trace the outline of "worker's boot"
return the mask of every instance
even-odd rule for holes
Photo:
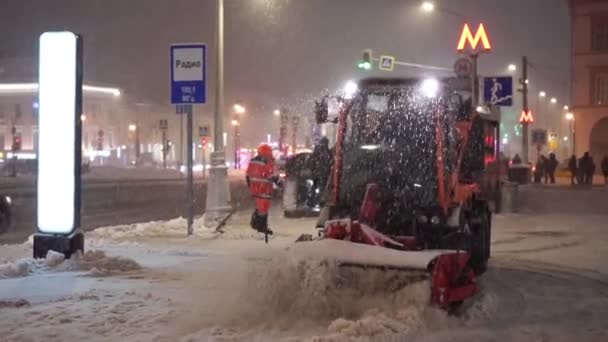
[[[257,231],[259,231],[262,226],[261,223],[261,218],[255,209],[252,215],[250,223],[251,228]]]
[[[260,220],[260,227],[257,231],[261,233],[265,233],[272,236],[273,232],[268,226],[268,216],[267,214],[265,215],[261,215],[259,216]]]

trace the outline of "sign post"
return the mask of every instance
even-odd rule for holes
[[[205,178],[206,160],[206,149],[208,141],[210,130],[209,126],[202,126],[200,127],[199,128],[199,137],[201,138],[202,162],[202,174],[203,178]]]
[[[484,25],[480,23],[474,37],[467,22],[465,23],[457,46],[457,51],[461,53],[468,51],[470,52],[470,56],[472,63],[472,79],[473,83],[472,96],[472,104],[473,108],[477,107],[479,99],[479,90],[477,66],[478,62],[478,57],[480,52],[490,52],[492,48],[488,37],[486,33]],[[481,42],[481,49],[479,46]]]
[[[193,163],[193,109],[192,104],[206,102],[206,44],[178,44],[170,47],[171,59],[171,96],[172,104],[182,104],[187,116],[187,207],[188,211],[187,228],[188,235],[192,235],[193,231],[192,229],[194,214]]]
[[[540,156],[540,152],[543,146],[546,145],[547,141],[547,131],[543,129],[534,129],[531,134],[532,136],[532,143],[536,146],[537,152],[537,160]]]
[[[33,251],[34,258],[45,258],[49,250],[63,253],[67,258],[78,251],[84,251],[84,237],[80,230],[81,188],[81,143],[82,85],[82,38],[73,32],[45,32],[39,38],[39,137],[37,199],[37,231],[34,236]]]
[[[165,119],[161,119],[159,122],[159,129],[161,130],[162,138],[162,148],[163,168],[165,169],[167,168],[166,155],[167,157],[168,149],[166,137],[166,133],[168,129],[168,121]]]

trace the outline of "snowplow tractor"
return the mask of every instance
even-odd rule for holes
[[[490,255],[491,210],[499,193],[498,151],[499,117],[493,114],[481,114],[473,110],[469,91],[453,87],[450,79],[373,79],[360,80],[357,93],[350,99],[343,99],[337,122],[338,128],[335,157],[329,183],[330,197],[324,211],[320,237],[297,245],[296,251],[314,250],[319,259],[332,260],[343,266],[380,267],[422,271],[431,279],[431,302],[443,308],[449,308],[478,292],[475,277],[484,272]],[[315,106],[318,121],[328,117],[325,98]]]
[[[315,184],[309,162],[311,154],[308,152],[303,152],[290,157],[286,160],[283,195],[283,202],[284,216],[287,218],[310,217],[318,216],[321,209],[321,197],[324,190]]]

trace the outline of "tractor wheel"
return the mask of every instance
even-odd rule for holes
[[[486,271],[488,258],[490,253],[490,241],[491,219],[489,210],[487,209],[487,205],[483,204],[474,209],[475,221],[471,228],[471,266],[476,275],[484,273]]]

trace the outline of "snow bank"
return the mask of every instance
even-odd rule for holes
[[[91,232],[87,232],[87,242],[91,238],[98,241],[92,242],[103,246],[103,241],[108,240],[114,242],[139,241],[147,239],[170,238],[183,238],[187,236],[187,220],[181,217],[166,221],[154,221],[125,225],[102,227],[96,229]],[[228,227],[221,233],[204,226],[204,216],[193,221],[193,236],[197,238],[206,239],[247,240],[263,240],[263,234],[256,232],[247,226],[236,225]],[[274,235],[281,236],[281,232]],[[272,238],[277,236],[269,236]]]
[[[134,271],[141,269],[141,266],[133,260],[127,258],[107,256],[103,251],[88,251],[83,254],[77,254],[67,261],[63,254],[53,251],[49,251],[45,259],[23,258],[13,262],[6,262],[0,265],[0,279],[22,277],[32,274],[53,271],[90,271],[90,275],[106,275]]]
[[[87,232],[87,238],[92,237],[98,239],[106,239],[118,241],[123,240],[135,240],[145,238],[156,238],[183,237],[187,236],[187,220],[181,217],[166,221],[154,221],[125,225],[111,226],[98,228],[91,232]],[[194,236],[211,238],[220,235],[213,230],[208,229],[204,227],[202,218],[194,221],[193,228]]]

